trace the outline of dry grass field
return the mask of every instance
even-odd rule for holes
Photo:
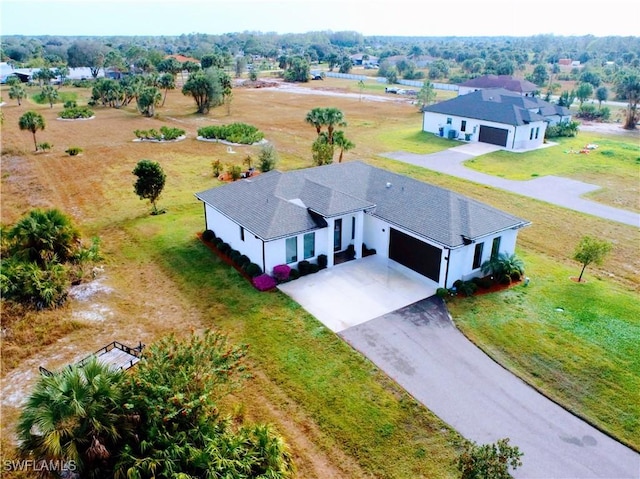
[[[45,313],[3,313],[3,329],[10,320],[18,324],[2,342],[2,441],[9,444],[20,401],[37,377],[37,366],[57,369],[116,339],[126,343],[149,342],[170,332],[178,334],[225,323],[232,335],[241,336],[243,326],[220,319],[223,308],[197,299],[167,272],[167,264],[145,251],[146,239],[170,235],[162,229],[187,229],[193,237],[205,222],[189,220],[187,227],[180,223],[182,211],[191,214],[198,205],[192,194],[220,183],[212,175],[211,161],[218,159],[227,165],[240,164],[247,155],[257,156],[258,148],[237,146],[231,154],[224,145],[196,141],[196,131],[201,126],[242,121],[259,127],[280,155],[279,169],[311,167],[310,147],[316,131],[303,120],[311,108],[333,106],[342,109],[347,120],[346,136],[357,144],[355,149],[345,153],[345,162],[357,158],[458,191],[531,220],[535,225],[522,231],[519,245],[528,251],[579,268],[568,259],[581,235],[595,231],[616,244],[604,266],[588,270],[592,275],[609,280],[630,292],[640,290],[639,230],[590,217],[384,159],[375,155],[400,148],[423,153],[447,146],[421,143],[421,118],[416,106],[401,97],[382,102],[367,98],[296,94],[276,89],[235,89],[229,113],[223,105],[206,116],[195,115],[194,101],[173,90],[155,118],[144,118],[131,106],[121,109],[95,108],[96,119],[70,122],[56,120],[61,104],[50,107],[26,101],[19,107],[2,90],[4,122],[2,126],[2,224],[11,224],[34,207],[57,207],[71,216],[86,238],[100,236],[105,259],[105,271],[94,284],[94,289],[70,301],[63,309]],[[258,361],[254,366],[254,379],[242,390],[241,399],[250,418],[275,423],[292,447],[301,478],[385,477],[357,451],[345,449],[344,445],[267,372]],[[169,211],[160,222],[149,219],[149,206],[134,195],[132,169],[141,158],[160,162],[168,178],[159,206]],[[135,143],[133,130],[157,128],[165,124],[187,130],[186,140],[169,144]],[[31,133],[18,130],[18,117],[31,108],[45,116],[46,129],[37,133],[38,141],[54,144],[52,151],[35,154]],[[407,395],[382,378],[381,387],[399,398]],[[327,80],[303,88],[342,89]],[[77,93],[79,105],[87,101],[90,90],[68,88]],[[70,146],[82,147],[83,153],[72,158],[63,152]],[[423,477],[450,477],[451,467],[443,466],[445,471]],[[215,296],[216,291],[202,290],[201,296]]]

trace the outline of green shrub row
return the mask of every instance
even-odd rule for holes
[[[138,139],[148,140],[167,141],[175,140],[185,134],[185,130],[177,128],[162,126],[159,131],[155,129],[145,130],[134,130],[134,133]]]
[[[67,119],[73,119],[90,118],[94,116],[94,112],[87,106],[71,106],[65,108],[60,114],[60,118]]]
[[[227,125],[215,126],[215,125],[204,127],[198,129],[198,135],[206,139],[212,139],[225,140],[233,143],[244,144],[251,144],[259,142],[264,138],[264,134],[254,126],[243,123],[233,123]]]
[[[210,230],[205,230],[202,234],[202,239],[214,245],[221,254],[229,258],[236,267],[251,277],[254,278],[262,274],[263,272],[260,266],[251,262],[249,257],[234,249],[221,238],[216,236],[214,231]]]

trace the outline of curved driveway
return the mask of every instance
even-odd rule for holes
[[[470,143],[432,154],[420,155],[401,151],[383,154],[382,156],[415,165],[475,182],[505,190],[592,215],[633,226],[640,227],[640,214],[630,211],[609,206],[593,201],[581,198],[583,194],[599,189],[599,186],[575,180],[550,175],[526,181],[509,180],[482,173],[465,167],[463,162],[473,157],[499,150],[496,146],[479,143]]]
[[[640,455],[602,433],[554,403],[493,361],[474,345],[453,325],[442,301],[433,297],[345,330],[339,333],[347,342],[360,351],[438,416],[457,430],[465,437],[480,443],[488,443],[507,437],[524,452],[523,466],[512,474],[517,478],[571,478],[580,479],[599,478],[616,479],[640,477]]]

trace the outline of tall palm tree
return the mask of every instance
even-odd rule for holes
[[[344,115],[342,111],[336,108],[325,108],[323,117],[324,123],[327,127],[328,141],[332,146],[334,143],[333,137],[335,128],[337,126],[343,127],[348,125],[344,119]]]
[[[82,477],[101,477],[118,450],[124,431],[121,425],[125,423],[125,417],[121,410],[123,373],[112,369],[94,359],[81,366],[74,365],[57,374],[40,378],[23,409],[18,423],[19,447],[22,454],[38,461],[53,461],[72,462]]]
[[[22,99],[26,97],[26,91],[22,84],[18,83],[18,84],[11,85],[9,91],[9,98],[12,99],[16,99],[19,107],[21,104]]]
[[[343,130],[339,130],[334,132],[333,141],[334,139],[334,145],[338,147],[340,151],[338,162],[341,163],[343,158],[344,151],[348,151],[354,148],[356,145],[345,137]]]
[[[325,109],[317,107],[307,113],[305,120],[308,123],[314,126],[319,137],[322,127],[325,123],[324,122],[324,113]]]
[[[46,125],[43,117],[38,113],[34,111],[28,111],[19,118],[19,126],[20,130],[27,130],[32,132],[33,136],[34,144],[36,152],[38,149],[36,137],[36,132],[39,130],[44,130]]]

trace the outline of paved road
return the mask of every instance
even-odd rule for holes
[[[505,190],[592,215],[633,226],[640,227],[640,214],[627,210],[616,208],[582,198],[581,195],[599,189],[599,186],[571,179],[554,176],[547,176],[525,181],[508,180],[479,172],[465,167],[463,162],[477,155],[487,153],[492,147],[488,149],[483,145],[472,143],[427,155],[420,155],[401,151],[384,154],[382,156],[412,164],[482,184]]]
[[[401,385],[419,401],[466,437],[479,443],[489,443],[508,436],[524,453],[523,466],[514,472],[516,478],[573,478],[580,479],[599,478],[616,479],[640,477],[640,455],[610,438],[549,400],[494,362],[460,333],[451,321],[441,299],[429,298],[339,333],[347,342],[360,351]]]

